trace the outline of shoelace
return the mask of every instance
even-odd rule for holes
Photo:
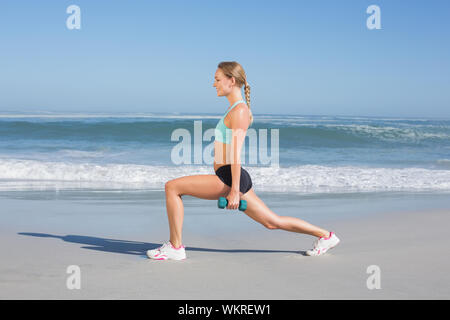
[[[313,245],[313,251],[317,251],[319,249],[319,245],[320,241],[322,238],[320,238],[316,240],[315,241]]]
[[[165,243],[160,247],[155,250],[157,250],[161,253],[165,248],[172,248],[176,249],[171,245],[170,241],[169,241]],[[180,247],[178,249],[182,247],[180,245]]]
[[[168,246],[168,242],[164,243],[163,244],[163,245],[155,250],[159,251],[161,254],[164,249],[165,248]]]

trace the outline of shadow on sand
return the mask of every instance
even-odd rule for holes
[[[76,235],[67,235],[63,236],[41,233],[20,232],[17,234],[26,236],[52,238],[59,239],[68,242],[81,244],[87,246],[83,246],[80,248],[107,252],[145,256],[147,251],[161,246],[161,243],[151,243],[135,241],[113,239]],[[187,251],[217,252],[232,253],[244,253],[248,252],[257,253],[298,253],[305,255],[304,251],[269,250],[241,249],[220,249],[191,247],[186,247]]]

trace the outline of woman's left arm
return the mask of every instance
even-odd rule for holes
[[[232,132],[231,147],[230,151],[231,155],[231,164],[232,184],[230,194],[229,205],[230,209],[237,209],[239,205],[240,180],[241,170],[241,152],[242,146],[245,140],[247,130],[250,122],[249,113],[247,106],[243,106],[235,109],[238,110],[233,110],[234,112],[231,117],[231,126]]]

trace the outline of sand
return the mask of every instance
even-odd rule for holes
[[[383,210],[372,214],[335,216],[315,219],[311,211],[305,220],[336,232],[342,243],[321,257],[304,256],[304,251],[311,248],[315,237],[278,230],[268,230],[242,214],[233,214],[215,209],[214,202],[186,201],[183,241],[186,246],[187,259],[182,261],[154,261],[146,258],[144,251],[155,248],[168,239],[168,229],[164,203],[155,198],[142,204],[123,201],[45,200],[1,199],[0,228],[0,299],[297,299],[450,299],[450,260],[447,253],[447,230],[450,223],[450,209],[416,210]],[[80,267],[80,289],[67,289],[67,279],[72,275],[66,272],[71,264]],[[368,273],[368,267],[374,265],[379,268],[379,288],[368,289],[367,278],[375,279],[376,274]],[[294,206],[286,206],[282,214],[303,217]],[[277,208],[275,199],[272,204]]]

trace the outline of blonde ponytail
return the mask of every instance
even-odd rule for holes
[[[253,121],[253,116],[250,107],[250,87],[248,83],[246,81],[245,84],[244,90],[245,94],[245,98],[247,105],[249,109],[250,115],[250,126],[252,125]]]

